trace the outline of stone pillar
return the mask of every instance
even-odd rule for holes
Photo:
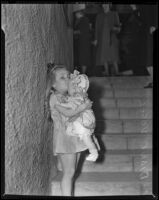
[[[44,195],[49,187],[50,170],[53,166],[54,174],[56,173],[52,150],[52,135],[53,135],[51,123],[46,120],[46,116],[44,114],[44,102],[46,83],[46,67],[47,63],[56,61],[67,65],[68,69],[72,69],[72,30],[68,28],[64,17],[62,13],[62,8],[60,4],[34,4],[2,4],[2,28],[5,34],[5,120],[5,194],[19,194]]]

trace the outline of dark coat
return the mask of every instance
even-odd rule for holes
[[[90,65],[90,61],[91,45],[91,38],[89,25],[89,21],[87,17],[85,16],[83,16],[83,17],[77,20],[75,26],[75,30],[79,30],[80,32],[77,42],[77,46],[78,56],[77,54],[78,60],[78,65],[81,66],[85,65],[85,66],[89,67]]]
[[[122,62],[126,65],[127,69],[131,69],[135,70],[137,68],[142,66],[146,66],[145,56],[146,54],[146,50],[144,46],[145,40],[146,42],[146,37],[144,25],[141,18],[139,12],[137,11],[139,10],[131,12],[128,16],[127,19],[124,24],[123,24],[120,38],[121,42],[121,50]]]
[[[143,48],[146,50],[145,55],[142,55],[146,58],[146,62],[147,66],[151,66],[153,63],[153,34],[150,34],[150,27],[154,26],[154,27],[158,28],[158,6],[154,4],[147,4],[145,5],[140,5],[139,8],[140,16],[144,25],[144,30],[146,35],[145,36],[145,41],[143,41]]]

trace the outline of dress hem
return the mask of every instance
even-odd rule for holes
[[[84,148],[83,150],[79,150],[75,152],[58,152],[52,154],[55,156],[57,156],[59,154],[74,154],[84,151],[88,149],[88,147]]]

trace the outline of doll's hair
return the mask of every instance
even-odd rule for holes
[[[89,80],[87,76],[88,75],[82,74],[78,74],[80,73],[76,70],[74,70],[74,72],[71,76],[72,82],[74,85],[74,86],[77,90],[78,91],[84,91],[82,92],[86,93],[89,87]]]
[[[48,109],[49,107],[49,103],[50,95],[56,90],[52,87],[54,86],[52,86],[56,79],[56,73],[58,70],[65,69],[67,70],[66,66],[63,64],[48,63],[47,66],[46,82],[46,88],[45,101],[47,105]],[[50,120],[51,118],[51,112],[50,115],[48,119]]]

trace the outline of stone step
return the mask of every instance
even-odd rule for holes
[[[117,173],[108,173],[98,172],[94,173],[90,172],[88,173],[82,173],[77,179],[75,183],[75,189],[74,196],[107,196],[118,195],[116,196],[123,195],[151,195],[152,193],[152,173],[147,174],[144,178],[142,177],[141,173],[129,173],[125,172]],[[62,173],[59,172],[57,176],[52,182],[51,188],[51,192],[50,192],[52,196],[61,196],[60,183],[62,177]]]
[[[152,98],[101,98],[93,102],[93,106],[98,108],[99,109],[116,108],[136,108],[145,107],[149,108],[150,107],[151,109],[152,105]]]
[[[135,76],[137,77],[133,76],[134,77],[130,76],[121,76],[119,77],[89,77],[90,83],[94,82],[97,83],[106,83],[119,84],[123,84],[123,85],[132,83],[133,84],[137,84],[137,83],[142,85],[146,83],[150,80],[150,77],[148,76]]]
[[[116,80],[115,82],[115,80],[111,82],[112,87],[115,88],[120,88],[135,89],[139,88],[138,89],[140,88],[143,89],[145,85],[148,85],[146,84],[150,81],[148,80],[141,81],[139,80],[127,80],[129,81],[125,80],[119,81]]]
[[[101,148],[108,150],[126,150],[145,149],[152,149],[152,135],[150,134],[131,134],[104,134],[100,136],[97,136],[97,138],[100,144],[101,144]]]
[[[123,129],[124,133],[130,133],[134,132],[141,133],[148,133],[152,132],[152,120],[123,120]]]
[[[143,107],[141,108],[103,108],[102,110],[97,107],[93,106],[94,114],[95,112],[96,119],[152,119],[152,108]]]
[[[93,108],[96,119],[100,119],[98,120],[103,119],[119,119],[120,117],[119,113],[119,109],[117,108],[110,108],[104,109],[106,108],[100,109],[98,108],[100,107],[95,107],[95,105],[94,104],[92,108]]]
[[[89,78],[90,82],[90,86],[95,84],[99,86],[102,86],[109,87],[109,85],[113,87],[114,88],[144,88],[145,84],[146,86],[149,81],[150,83],[150,77],[113,77],[101,78],[97,77],[95,78]]]
[[[92,88],[93,90],[94,86],[96,90],[97,88],[110,89],[144,89],[144,87],[147,83],[147,81],[144,85],[144,83],[142,84],[139,82],[136,83],[132,82],[125,82],[127,81],[120,83],[121,82],[117,83],[119,82],[113,83],[112,81],[112,83],[108,81],[97,81],[95,82],[96,81],[90,83],[90,88]]]
[[[129,83],[124,82],[122,83],[112,83],[112,87],[115,89],[119,89],[117,88],[124,89],[122,88],[129,89],[143,89],[146,84],[147,83],[143,84],[131,82]]]
[[[152,98],[118,98],[117,100],[116,98],[117,106],[118,107],[122,107],[120,108],[124,107],[122,108],[127,107],[152,107]]]
[[[152,98],[152,89],[123,89],[125,88],[121,89],[120,88],[118,89],[104,89],[101,87],[102,88],[96,87],[98,88],[94,88],[92,89],[94,90],[89,92],[89,97],[94,100],[102,98]]]
[[[152,108],[149,108],[143,107],[141,108],[121,108],[119,111],[120,119],[152,119]]]
[[[152,120],[150,119],[142,119],[138,120],[130,119],[113,119],[109,120],[109,119],[107,120],[97,120],[96,122],[96,126],[95,133],[101,134],[104,133],[112,133],[110,134],[117,133],[122,133],[127,134],[136,133],[140,134],[141,133],[152,133]]]
[[[85,158],[88,152],[86,151],[82,153],[79,163],[80,169],[79,167],[79,171],[86,172],[142,172],[144,171],[145,173],[153,171],[152,170],[152,151],[151,149],[147,149],[143,150],[137,149],[139,150],[108,150],[105,152],[101,152],[99,158],[96,162],[90,162],[85,160]],[[61,167],[59,162],[58,165],[58,169],[61,170]]]
[[[93,107],[96,107],[98,109],[104,110],[102,109],[110,107],[108,108],[112,107],[110,108],[116,108],[117,106],[117,100],[114,98],[106,98],[108,99],[104,98],[100,98],[100,99],[93,101]]]
[[[133,151],[127,150],[115,150],[109,151],[107,150],[106,152],[97,162],[93,163],[85,160],[82,167],[82,172],[127,172],[141,172],[143,169],[145,172],[152,171],[152,155],[151,150],[131,150]],[[101,158],[101,162],[100,160]]]
[[[142,97],[146,98],[148,97],[152,97],[152,89],[145,89],[147,90],[143,89],[114,89],[114,96],[117,97]]]

